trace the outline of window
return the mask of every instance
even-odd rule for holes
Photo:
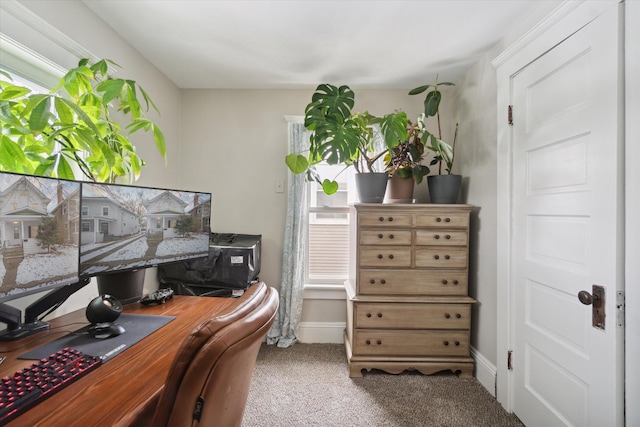
[[[319,184],[315,182],[307,182],[309,217],[309,223],[307,240],[305,282],[309,284],[343,284],[348,277],[349,271],[349,210],[348,205],[357,201],[355,190],[354,168],[345,168],[341,165],[319,165],[317,168],[320,176],[336,180],[339,184],[339,191],[332,195],[326,195]]]
[[[109,215],[109,207],[107,206],[103,206],[102,209],[102,216],[108,217]]]
[[[87,216],[89,215],[89,211],[88,206],[82,206],[82,216]]]

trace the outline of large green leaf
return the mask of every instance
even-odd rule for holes
[[[72,101],[64,99],[65,98],[60,98],[61,102],[63,103],[72,110],[78,115],[79,119],[87,125],[96,135],[100,135],[100,131],[97,126],[94,122],[85,112],[82,108]]]
[[[0,142],[0,165],[2,165],[1,169],[9,171],[13,170],[17,170],[17,166],[26,162],[26,158],[23,151],[20,146],[20,145],[13,141],[6,135],[2,135]]]
[[[120,79],[109,79],[99,84],[95,89],[99,92],[104,92],[102,96],[102,101],[105,105],[109,103],[120,95],[123,88],[125,84],[125,81]]]
[[[401,112],[388,114],[383,117],[380,123],[380,127],[385,140],[386,145],[390,149],[398,145],[398,143],[405,141],[408,137],[408,133],[407,129],[408,123],[408,119],[406,113],[401,111]]]
[[[29,94],[31,90],[25,87],[15,86],[8,86],[3,88],[3,89],[0,93],[0,100],[10,100],[22,97]]]
[[[305,110],[305,127],[311,130],[315,129],[320,123],[326,120],[337,122],[345,121],[350,115],[355,102],[354,93],[349,87],[344,85],[339,87],[329,84],[320,84],[312,96],[312,101]]]
[[[426,117],[430,117],[435,116],[438,112],[439,106],[442,96],[440,92],[435,90],[428,93],[425,98],[424,105],[424,112]]]
[[[44,130],[47,126],[51,115],[51,100],[49,96],[44,95],[40,96],[31,97],[34,101],[29,120],[29,125],[30,129],[34,130],[39,132]]]
[[[58,166],[57,164],[56,174],[58,178],[65,179],[74,179],[74,174],[73,170],[67,160],[64,156],[60,156],[58,160]]]
[[[288,167],[292,173],[297,174],[303,173],[308,169],[309,163],[306,157],[300,154],[291,153],[285,157],[285,162]]]
[[[348,120],[340,123],[329,121],[319,124],[314,133],[310,139],[310,152],[314,155],[332,165],[344,163],[352,159],[358,155],[358,147],[360,143],[360,128],[354,120]]]
[[[67,125],[75,123],[75,118],[72,109],[59,97],[55,97],[54,100],[55,111],[58,119],[63,125]]]
[[[322,183],[322,187],[325,194],[330,195],[336,193],[339,187],[338,182],[327,179],[324,179]]]

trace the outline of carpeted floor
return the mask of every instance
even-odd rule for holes
[[[377,371],[365,372],[364,378],[349,378],[344,347],[337,344],[298,344],[286,349],[263,345],[259,353],[242,425],[246,427],[313,426],[367,427],[390,426],[404,427],[421,426],[524,426],[515,416],[508,414],[492,396],[474,379],[461,379],[452,374],[444,373],[428,376],[412,372],[393,375]]]

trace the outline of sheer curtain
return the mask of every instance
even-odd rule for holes
[[[280,303],[274,324],[267,335],[267,344],[276,344],[280,347],[288,347],[297,341],[296,330],[300,321],[302,311],[304,278],[305,243],[304,239],[307,234],[308,224],[308,210],[306,184],[303,174],[295,175],[289,172],[288,181],[288,194],[285,228],[280,296]],[[289,153],[303,153],[308,150],[308,137],[306,129],[300,120],[289,120],[288,126],[289,144]]]

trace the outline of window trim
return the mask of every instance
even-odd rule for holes
[[[308,270],[305,268],[303,291],[303,299],[326,300],[345,300],[346,296],[345,283],[347,278],[337,279],[329,283],[325,280],[310,280],[308,277]],[[298,123],[302,124],[305,117],[296,115],[287,115],[283,118],[289,123]],[[329,208],[342,212],[349,213],[349,207]],[[305,241],[305,252],[308,258],[308,237]],[[317,208],[312,208],[308,206],[309,211],[307,215],[313,213]],[[306,191],[310,192],[310,186],[307,186]]]

